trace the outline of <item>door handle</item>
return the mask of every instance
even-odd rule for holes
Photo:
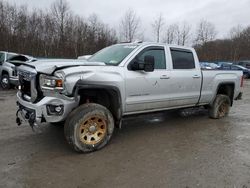
[[[163,75],[159,78],[162,79],[169,79],[170,77],[166,75]]]
[[[193,75],[193,78],[200,78],[202,76],[198,75]]]

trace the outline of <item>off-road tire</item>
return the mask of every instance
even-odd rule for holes
[[[209,108],[209,117],[213,119],[219,119],[224,117],[228,115],[230,108],[230,103],[231,105],[230,98],[228,96],[219,94],[220,95],[217,95],[213,103]]]
[[[81,153],[85,153],[95,151],[100,149],[104,147],[109,141],[113,133],[114,129],[114,120],[112,115],[109,110],[105,107],[101,105],[93,103],[88,103],[80,106],[70,113],[69,117],[66,120],[64,127],[64,133],[67,141],[70,146],[76,151]],[[82,131],[81,127],[85,125],[86,121],[90,120],[92,123],[92,117],[97,117],[98,122],[100,119],[104,122],[106,129],[105,134],[102,135],[102,139],[97,142],[98,143],[92,144],[86,144],[83,139],[82,135],[83,134],[85,133],[85,129],[82,134]],[[91,123],[86,123],[89,124]],[[92,141],[92,136],[91,139]]]
[[[0,85],[1,83],[1,88],[5,90],[7,90],[11,88],[11,86],[9,76],[8,74],[3,74],[1,78],[1,82]],[[6,82],[7,80],[7,84]]]

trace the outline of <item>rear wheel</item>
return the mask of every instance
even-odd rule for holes
[[[112,115],[108,109],[101,105],[92,103],[88,103],[80,106],[72,112],[66,121],[64,129],[66,139],[70,146],[75,150],[79,152],[89,152],[101,149],[103,147],[107,144],[111,137],[113,133],[114,127],[114,121]]]
[[[10,84],[9,75],[7,74],[3,74],[1,78],[1,85],[2,89],[10,89]]]
[[[210,118],[217,119],[222,118],[228,115],[230,108],[230,98],[228,96],[224,95],[217,95],[212,105],[209,109],[209,114]]]

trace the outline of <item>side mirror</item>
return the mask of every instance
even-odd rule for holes
[[[154,67],[155,61],[154,63],[154,58],[155,57],[151,56],[148,55],[144,57],[144,61],[143,62],[138,60],[135,60],[131,65],[131,69],[135,71],[140,70],[144,70],[146,72],[152,72],[154,71]]]
[[[148,55],[144,57],[144,71],[147,72],[153,72],[154,70],[154,65],[155,63],[154,56],[153,56]]]
[[[138,62],[136,59],[131,65],[131,69],[135,71],[140,70],[144,70],[144,62]]]

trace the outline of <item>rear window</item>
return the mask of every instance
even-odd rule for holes
[[[187,50],[177,49],[173,48],[175,49],[171,49],[171,53],[173,64],[173,69],[194,69],[195,67],[195,63],[194,59],[193,54],[192,52]]]

